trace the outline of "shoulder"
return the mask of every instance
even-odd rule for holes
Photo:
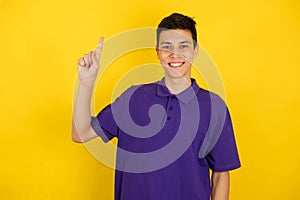
[[[128,100],[133,98],[131,97],[138,97],[138,98],[156,95],[157,87],[158,83],[157,82],[153,82],[153,83],[140,84],[134,85],[131,86],[124,91],[117,99],[122,100]]]
[[[208,109],[211,114],[217,114],[218,112],[218,116],[220,113],[222,116],[227,113],[228,109],[225,101],[221,96],[211,91],[201,88],[200,89],[197,96],[200,108],[206,110]]]
[[[149,83],[134,85],[130,87],[135,90],[137,90],[138,89],[144,92],[151,92],[156,91],[158,84],[158,82],[151,82],[153,83]]]
[[[201,88],[200,88],[197,96],[200,101],[207,101],[216,103],[221,104],[226,104],[223,98],[219,95],[211,91]]]
[[[129,93],[132,94],[142,94],[140,93],[145,94],[151,94],[156,93],[158,84],[158,82],[154,82],[152,83],[147,83],[143,84],[133,85],[126,90],[123,94]]]

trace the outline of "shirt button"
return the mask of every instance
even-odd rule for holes
[[[172,118],[168,116],[167,119],[168,120],[170,120]]]
[[[171,105],[169,109],[172,110],[173,108]]]

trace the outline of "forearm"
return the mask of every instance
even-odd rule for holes
[[[91,100],[93,89],[93,87],[90,87],[79,84],[78,90],[77,92],[76,99],[73,112],[73,129],[76,129],[72,131],[73,138],[74,138],[74,134],[78,134],[81,138],[87,133],[90,127],[91,114],[90,107]]]
[[[229,193],[230,181],[230,177],[229,172],[214,172],[213,171],[211,180],[212,178],[211,199],[214,200],[229,200]]]

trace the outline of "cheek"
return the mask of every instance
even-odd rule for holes
[[[162,52],[158,54],[158,58],[160,61],[161,62],[166,62],[168,55],[169,54],[165,53]]]
[[[184,57],[188,62],[192,62],[195,56],[194,57],[194,52],[187,52],[183,55]]]

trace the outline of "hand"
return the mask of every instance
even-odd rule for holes
[[[88,87],[93,87],[98,73],[100,57],[102,49],[103,43],[103,37],[101,37],[97,47],[94,51],[90,51],[89,54],[85,54],[83,57],[78,60],[78,72],[80,83]]]

